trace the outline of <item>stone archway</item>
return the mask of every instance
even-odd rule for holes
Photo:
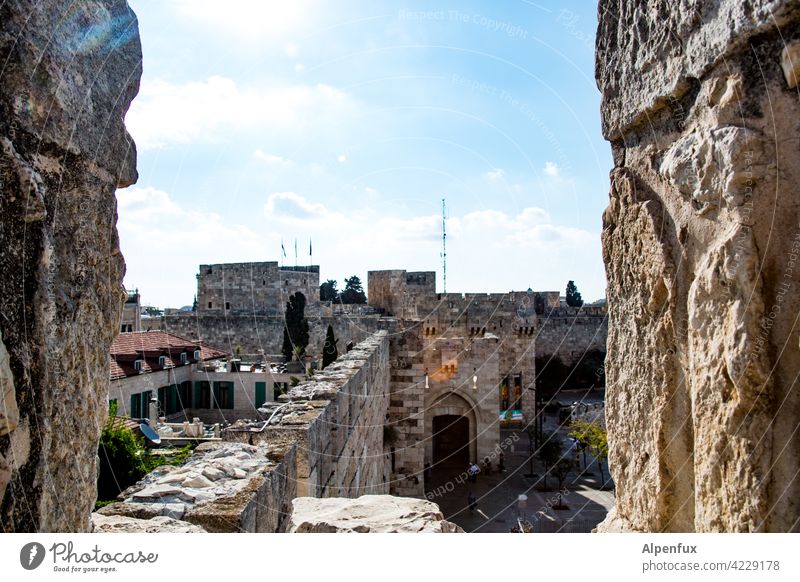
[[[470,426],[469,421],[465,416],[451,415],[437,415],[432,420],[432,458],[433,466],[448,472],[456,472],[463,471],[470,461]]]
[[[426,410],[425,419],[426,448],[425,453],[426,459],[439,464],[447,473],[465,471],[469,462],[477,459],[478,449],[477,445],[478,419],[475,407],[463,396],[454,392],[447,392],[434,399],[433,405]]]

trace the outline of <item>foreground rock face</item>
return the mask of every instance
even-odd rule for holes
[[[607,408],[611,468],[617,487],[617,504],[599,530],[678,531],[798,531],[800,518],[800,442],[795,433],[800,411],[800,393],[794,383],[800,369],[796,318],[800,308],[800,217],[797,185],[800,181],[800,106],[796,86],[800,52],[800,5],[793,1],[729,0],[689,4],[600,1],[596,77],[603,96],[603,129],[614,155],[609,206],[604,215],[603,244],[608,281],[609,325],[607,368]]]
[[[94,533],[206,533],[203,528],[186,522],[163,516],[159,516],[148,519],[140,519],[116,515],[108,516],[97,513],[92,513],[91,518]]]
[[[295,445],[273,445],[258,447],[240,443],[204,443],[197,447],[185,464],[179,467],[169,466],[160,467],[120,495],[123,501],[103,507],[97,512],[104,516],[122,516],[145,520],[159,517],[167,517],[197,525],[209,532],[264,532],[271,533],[285,531],[290,501],[296,494]]]
[[[0,528],[4,531],[88,531],[90,512],[96,496],[96,455],[101,427],[107,413],[108,353],[122,310],[124,265],[117,239],[115,189],[136,182],[135,148],[123,125],[123,117],[139,86],[141,55],[136,18],[124,0],[78,0],[66,3],[13,0],[0,3],[0,188],[0,342],[0,385],[4,399],[0,415]]]
[[[355,499],[339,498],[324,498],[298,497],[293,502],[293,509],[288,529],[289,533],[464,533],[460,527],[445,520],[437,505],[429,501],[385,495],[365,495]]]

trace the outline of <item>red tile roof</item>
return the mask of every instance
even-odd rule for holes
[[[194,341],[163,331],[149,331],[145,332],[128,332],[119,334],[112,344],[110,352],[110,375],[112,380],[138,375],[144,373],[186,365],[199,362],[194,357],[195,350],[200,349],[201,360],[211,360],[226,357],[226,353],[208,346],[200,342]],[[135,369],[135,360],[142,360],[141,372]],[[187,360],[185,364],[181,363],[181,356],[183,352],[187,352]],[[161,356],[165,357],[164,366],[160,365],[159,360]]]

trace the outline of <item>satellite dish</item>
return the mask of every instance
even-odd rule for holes
[[[146,423],[141,423],[139,426],[139,430],[141,431],[145,438],[153,444],[158,445],[161,443],[161,439],[157,432]]]

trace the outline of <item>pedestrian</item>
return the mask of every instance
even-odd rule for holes
[[[477,475],[480,471],[476,463],[471,463],[468,468],[469,482],[475,483],[477,479]]]
[[[474,512],[477,508],[477,499],[471,490],[470,492],[469,490],[468,497],[468,505],[471,513],[475,513]]]
[[[429,482],[431,475],[431,471],[432,471],[430,462],[426,459],[424,463],[423,477],[424,477],[425,482]]]
[[[483,471],[484,471],[486,475],[491,475],[492,470],[491,461],[489,457],[487,456],[483,461]]]
[[[499,454],[498,465],[498,472],[503,473],[506,471],[505,466],[504,458],[504,454],[502,452]]]

